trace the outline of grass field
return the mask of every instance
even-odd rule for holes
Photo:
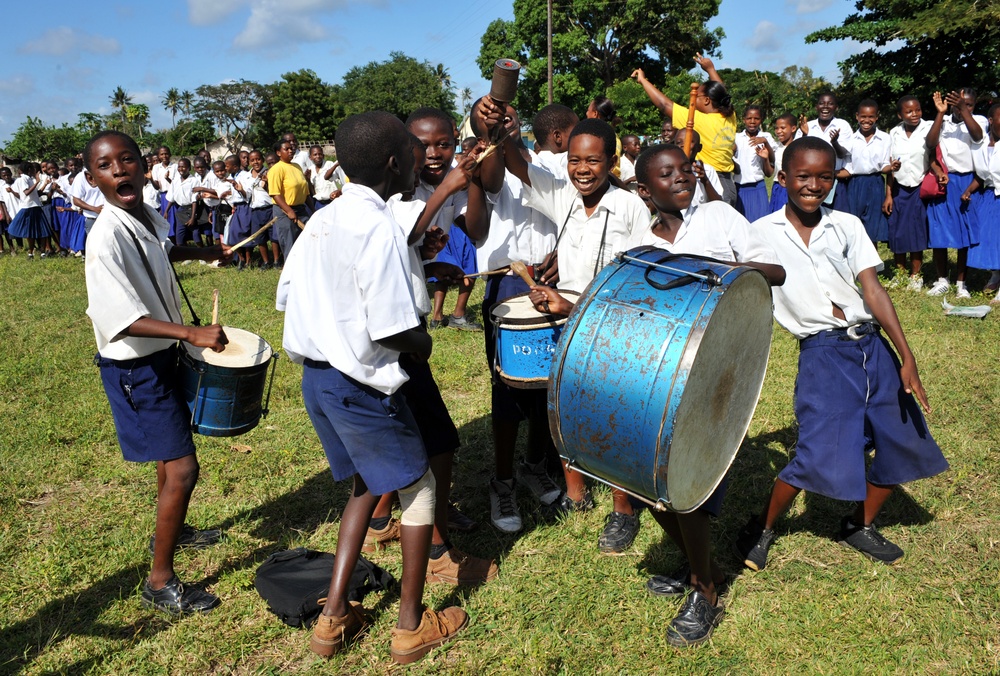
[[[582,674],[601,673],[820,673],[980,674],[1000,671],[1000,431],[995,423],[1000,406],[1000,313],[979,320],[944,317],[938,299],[894,289],[892,293],[934,408],[928,423],[953,466],[948,473],[907,486],[891,498],[880,520],[882,532],[908,552],[897,567],[879,566],[832,541],[848,505],[813,496],[800,497],[783,521],[766,571],[742,574],[731,552],[732,540],[750,512],[759,510],[797,437],[791,403],[798,346],[777,328],[763,395],[732,474],[724,512],[716,525],[717,555],[734,578],[725,618],[709,644],[685,651],[668,647],[663,634],[680,603],[648,596],[643,585],[650,574],[673,570],[680,556],[647,514],[635,546],[623,557],[598,556],[596,543],[611,494],[597,486],[598,509],[554,524],[543,519],[525,494],[520,495],[526,529],[511,537],[489,526],[487,484],[492,472],[488,384],[481,335],[437,330],[432,366],[464,442],[456,460],[454,498],[481,525],[477,532],[452,538],[463,550],[500,559],[501,577],[479,589],[428,586],[427,601],[437,607],[458,602],[473,621],[457,641],[410,667],[409,672]],[[367,598],[381,613],[366,638],[326,663],[308,651],[308,632],[288,628],[268,612],[252,585],[256,567],[273,551],[302,545],[333,552],[347,485],[334,484],[301,400],[299,367],[279,360],[269,416],[257,429],[238,439],[197,438],[202,473],[189,516],[191,524],[224,528],[228,539],[213,549],[178,554],[180,578],[205,585],[224,601],[209,615],[175,619],[143,609],[138,596],[150,563],[147,550],[155,501],[154,470],[122,461],[109,409],[92,357],[95,350],[80,260],[31,260],[7,257],[0,260],[0,346],[0,430],[0,673],[195,674],[390,673],[389,636],[399,602],[392,593]],[[255,331],[279,347],[283,322],[272,301],[278,272],[215,270],[193,264],[178,270],[201,315],[207,316],[213,286],[221,289],[223,323]],[[399,577],[398,545],[371,558]],[[472,306],[478,312],[483,287],[478,284]]]

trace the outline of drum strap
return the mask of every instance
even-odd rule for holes
[[[610,211],[606,210],[606,214],[599,247],[595,261],[593,275],[595,278],[599,270],[603,267],[602,262],[603,254],[605,247],[608,224]],[[573,210],[571,206],[558,235],[554,248],[554,250],[557,250],[562,237],[565,232]]]
[[[125,229],[132,239],[136,247],[143,265],[153,285],[158,297],[166,312],[168,317],[172,316],[170,310],[160,289],[150,264],[137,238],[130,228],[126,226]],[[192,324],[199,327],[201,324],[200,320],[196,314],[181,284],[175,269],[171,264],[171,270],[192,315]]]

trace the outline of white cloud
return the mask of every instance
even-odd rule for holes
[[[5,80],[0,80],[0,93],[5,97],[20,97],[33,92],[35,88],[35,84],[33,78],[16,76]]]
[[[60,26],[46,31],[35,40],[30,40],[19,47],[18,52],[24,54],[41,54],[51,56],[61,56],[71,53],[86,52],[96,54],[109,55],[120,54],[121,46],[117,39],[99,36],[78,31],[66,26]]]
[[[233,13],[242,9],[247,4],[247,0],[188,0],[189,15],[192,23],[196,25],[208,25],[218,23]]]
[[[796,14],[806,14],[819,12],[834,4],[835,0],[786,0],[786,6],[794,8]]]
[[[160,97],[159,93],[151,90],[144,90],[146,91],[130,92],[134,104],[144,104],[152,108],[159,105],[159,101]]]
[[[776,52],[780,51],[783,40],[787,38],[787,32],[771,22],[764,19],[758,23],[754,29],[753,34],[745,40],[745,45],[752,50],[759,52]]]

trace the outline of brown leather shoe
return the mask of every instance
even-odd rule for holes
[[[382,530],[377,530],[369,527],[362,547],[362,552],[371,553],[385,548],[389,542],[400,540],[400,522],[394,518],[390,518],[389,522]]]
[[[346,643],[352,640],[368,627],[369,619],[366,611],[359,603],[351,601],[346,616],[336,617],[321,614],[315,623],[310,643],[310,649],[318,655],[328,658],[340,651]]]
[[[409,664],[421,658],[433,649],[447,642],[468,624],[468,614],[459,607],[449,607],[437,612],[426,607],[417,630],[408,631],[397,628],[392,628],[391,653],[392,659],[399,664]]]
[[[427,583],[444,583],[462,585],[478,585],[493,579],[498,575],[498,566],[494,561],[472,556],[452,547],[438,559],[430,558],[428,562],[426,577]]]

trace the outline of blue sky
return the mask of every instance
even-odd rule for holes
[[[489,0],[435,0],[429,4],[402,0],[166,0],[162,2],[49,0],[42,11],[31,3],[17,2],[5,7],[5,58],[0,69],[0,146],[5,145],[28,114],[48,124],[75,123],[79,112],[110,113],[109,97],[116,86],[122,86],[136,101],[150,106],[153,128],[170,127],[170,115],[159,102],[163,92],[171,87],[193,90],[203,84],[241,78],[273,83],[284,73],[308,67],[329,83],[338,83],[351,66],[387,59],[391,50],[447,66],[458,89],[469,86],[478,94],[488,90],[475,64],[483,31],[494,18],[512,19],[512,3]],[[852,43],[805,45],[802,38],[812,30],[838,24],[853,11],[854,3],[844,0],[767,0],[755,3],[738,0],[723,0],[719,14],[709,25],[722,27],[727,34],[716,66],[779,71],[789,64],[808,66],[818,75],[837,80],[837,62],[861,47]]]

